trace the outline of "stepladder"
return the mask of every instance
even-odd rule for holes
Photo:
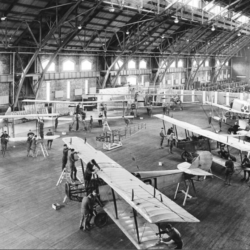
[[[48,152],[45,145],[43,141],[39,142],[38,142],[37,146],[37,150],[36,155],[37,157],[40,153],[41,152],[44,157],[45,158],[49,156]]]

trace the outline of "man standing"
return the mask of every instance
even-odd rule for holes
[[[171,155],[172,153],[173,155],[172,148],[173,150],[174,141],[176,138],[174,132],[172,131],[168,138],[169,146]]]
[[[85,183],[85,187],[86,189],[89,185],[92,177],[92,173],[95,171],[94,167],[96,167],[100,170],[101,170],[99,166],[93,158],[87,165],[86,170],[84,174]]]
[[[10,137],[6,131],[5,130],[1,136],[1,148],[3,155],[4,155],[7,149],[7,145],[9,137]]]
[[[28,158],[31,150],[31,145],[34,134],[34,133],[31,132],[31,129],[29,133],[28,132],[28,137],[26,142],[27,148],[27,156]]]
[[[89,127],[89,131],[91,132],[93,125],[93,118],[94,117],[90,116]]]
[[[230,186],[231,178],[234,172],[234,164],[231,158],[228,158],[230,159],[226,161],[225,164],[226,168],[225,179],[225,184]]]
[[[54,140],[50,139],[47,141],[47,148],[50,149],[51,149],[51,148],[53,141]],[[53,136],[54,135],[52,131],[51,130],[50,128],[49,131],[46,135],[49,136]]]
[[[166,146],[169,146],[169,137],[170,135],[173,131],[173,127],[170,127],[167,132],[168,145]]]
[[[180,232],[170,224],[167,224],[164,232],[166,232],[167,233],[169,237],[167,238],[163,238],[162,241],[164,242],[168,242],[173,241],[173,243],[175,246],[174,250],[175,249],[182,249],[183,245],[182,237],[181,236]]]
[[[250,169],[250,161],[248,157],[246,156],[248,155],[245,155],[243,160],[242,163],[242,167],[244,170],[244,178],[240,180],[242,181],[244,181],[248,182],[249,180],[250,171],[245,169]],[[247,172],[248,174],[248,178],[246,178]]]
[[[104,115],[106,119],[107,117],[107,105],[105,103],[104,108]]]
[[[98,117],[101,119],[98,119],[99,126],[102,126],[102,118],[103,116],[101,112]]]
[[[76,114],[80,114],[80,103],[78,103],[76,107]]]
[[[164,129],[162,128],[161,127],[160,138],[160,148],[163,149],[163,145],[164,139],[166,136],[164,133]]]
[[[62,145],[64,146],[63,150],[62,165],[62,172],[66,166],[68,158],[68,154],[69,148],[68,149],[67,144]]]
[[[37,135],[36,135],[32,138],[31,143],[30,149],[32,150],[32,157],[36,157],[38,155],[36,155],[37,141]]]
[[[71,149],[71,154],[69,155],[69,159],[71,174],[71,179],[74,181],[78,179],[76,177],[77,173],[77,169],[75,165],[75,162],[79,160],[77,159],[75,159],[75,154],[76,154],[78,153],[73,150],[75,149]]]

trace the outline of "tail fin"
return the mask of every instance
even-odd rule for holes
[[[10,115],[11,113],[11,107],[9,106],[5,114],[6,115]]]
[[[198,152],[199,156],[195,158],[190,167],[190,169],[196,168],[200,168],[204,170],[209,171],[211,167],[213,158],[211,153],[208,151],[200,151]]]

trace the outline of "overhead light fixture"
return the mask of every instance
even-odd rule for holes
[[[127,30],[126,33],[128,35],[131,33]]]
[[[109,7],[109,12],[115,12],[115,9],[112,3],[110,9]]]
[[[238,36],[241,36],[241,33],[239,31]]]
[[[212,31],[216,31],[215,30],[214,24],[211,29]]]
[[[161,37],[163,40],[165,38],[163,34]]]
[[[177,23],[179,22],[178,17],[176,15],[174,22]]]
[[[80,24],[78,27],[79,30],[83,28],[82,27]]]
[[[1,21],[5,21],[7,17],[6,16],[2,16],[4,17],[1,17]]]

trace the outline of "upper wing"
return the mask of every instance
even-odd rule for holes
[[[27,141],[27,137],[16,137],[14,138],[9,138],[9,141],[14,142],[16,142]],[[57,139],[61,136],[57,135],[53,135],[55,136],[44,136],[44,139],[47,140],[52,140]],[[38,135],[38,139],[41,139],[40,135],[39,137]]]
[[[23,114],[17,115],[8,115],[0,116],[0,119],[12,119],[19,118],[34,119],[46,117],[54,117],[59,116],[59,113],[52,113],[50,114],[25,114],[21,115]]]
[[[95,159],[102,170],[97,172],[98,176],[104,180],[111,188],[150,223],[171,222],[199,222],[199,220],[194,217],[185,210],[150,185],[147,185],[119,165],[103,153],[94,149],[93,147],[86,143],[80,138],[75,137],[71,138],[63,138],[63,140],[69,147],[73,147],[77,151],[79,151],[79,155],[85,164],[89,162],[91,159]]]
[[[235,138],[230,137],[230,135],[226,136],[227,135],[222,135],[214,133],[210,131],[202,129],[200,127],[184,122],[180,121],[170,117],[159,114],[157,115],[153,115],[156,117],[163,120],[182,128],[194,133],[208,138],[212,140],[220,142],[227,145],[238,149],[241,151],[245,151],[249,152],[250,150],[250,143],[244,141],[240,141]]]
[[[52,103],[69,104],[78,104],[78,103],[83,104],[87,104],[104,103],[111,103],[122,102],[126,102],[126,100],[120,100],[104,101],[55,101],[39,100],[32,100],[26,99],[21,102],[41,103]]]
[[[246,114],[248,113],[244,112],[231,108],[221,105],[212,103],[210,102],[206,102],[207,104],[212,106],[217,107],[221,109],[223,109],[229,112],[240,114]]]

